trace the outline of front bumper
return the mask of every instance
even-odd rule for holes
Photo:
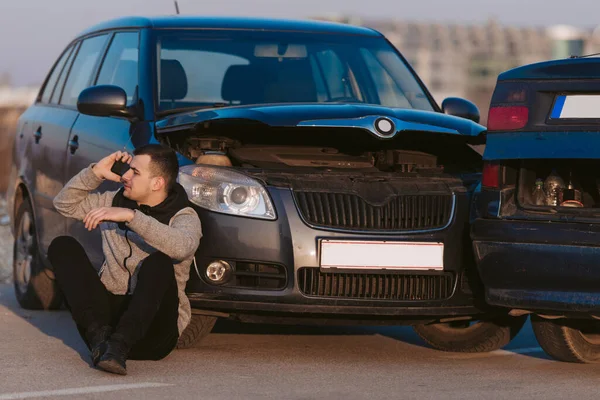
[[[187,288],[192,307],[197,310],[220,312],[230,315],[258,314],[275,318],[284,316],[321,317],[360,320],[412,318],[416,320],[481,314],[487,311],[482,294],[477,296],[478,283],[472,274],[475,270],[468,238],[468,199],[466,194],[457,194],[455,210],[450,224],[442,229],[415,233],[395,234],[344,232],[308,226],[299,214],[290,189],[269,187],[269,192],[278,213],[277,221],[269,221],[225,215],[197,209],[203,225],[203,235]],[[319,275],[319,243],[321,239],[410,241],[440,241],[444,243],[444,272],[400,272],[379,274],[383,271],[372,271],[362,280],[356,293],[362,293],[362,299],[343,291],[351,285],[351,274],[344,282],[338,279],[340,275],[332,276]],[[285,273],[285,284],[279,289],[219,286],[209,283],[204,274],[205,267],[214,260],[223,260],[233,263],[254,263],[280,266]],[[302,274],[308,269],[316,275],[314,282],[320,282],[320,289],[309,293]],[[392,300],[390,294],[402,291],[414,294]],[[436,282],[445,282],[442,289]],[[365,273],[353,271],[355,275]]]
[[[539,222],[508,220],[477,219],[472,226],[472,236],[478,270],[485,288],[486,302],[492,305],[526,310],[535,312],[558,313],[569,316],[600,315],[600,225],[562,222]]]

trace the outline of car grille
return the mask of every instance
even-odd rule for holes
[[[449,298],[452,294],[454,285],[454,279],[452,274],[433,275],[390,273],[353,273],[323,272],[318,268],[301,268],[298,272],[298,282],[300,290],[304,295],[316,297],[356,299],[423,301],[424,300],[441,300]]]
[[[453,199],[451,194],[442,194],[398,195],[383,205],[371,205],[359,196],[352,194],[298,191],[294,192],[299,211],[304,220],[311,225],[346,230],[379,231],[383,230],[392,231],[419,230],[442,228],[447,225],[452,214]]]

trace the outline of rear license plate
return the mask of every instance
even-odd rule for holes
[[[440,242],[404,242],[382,241],[359,241],[321,240],[320,245],[320,268],[325,269],[362,269],[366,270],[381,269],[404,270],[443,270],[443,261],[444,245]]]
[[[600,95],[559,95],[556,99],[551,114],[551,119],[600,119]]]

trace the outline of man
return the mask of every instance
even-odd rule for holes
[[[83,248],[75,238],[66,236],[57,237],[49,246],[48,257],[54,269],[56,278],[82,337],[90,349],[94,366],[112,373],[126,374],[126,359],[163,359],[175,348],[179,336],[191,321],[191,307],[184,291],[193,257],[202,235],[199,217],[189,204],[186,192],[177,182],[178,162],[173,150],[162,145],[152,144],[137,148],[132,156],[124,152],[116,152],[82,170],[69,181],[54,200],[54,206],[62,215],[83,221],[87,230],[100,229],[105,260],[98,273],[91,264]],[[92,193],[105,180],[124,183],[118,191]],[[117,160],[129,164],[129,169],[122,177],[110,171]]]

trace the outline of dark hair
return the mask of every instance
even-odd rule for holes
[[[136,148],[133,153],[135,156],[142,155],[148,155],[151,159],[150,166],[152,171],[155,176],[161,176],[165,179],[167,191],[168,192],[173,188],[176,182],[179,169],[179,166],[177,156],[174,150],[169,147],[159,144],[148,144]]]

